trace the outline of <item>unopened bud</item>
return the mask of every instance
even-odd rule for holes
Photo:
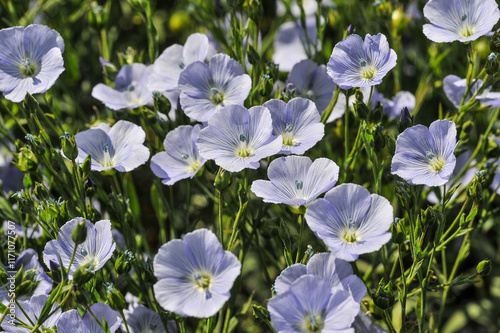
[[[489,275],[491,271],[492,267],[491,264],[491,260],[487,259],[482,261],[476,266],[476,270],[479,275],[484,277]]]
[[[72,240],[74,241],[75,245],[78,245],[82,243],[86,240],[87,236],[87,228],[85,220],[81,220],[76,226],[72,233]]]

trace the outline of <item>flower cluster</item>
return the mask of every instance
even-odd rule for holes
[[[0,325],[5,332],[111,333],[220,332],[251,330],[250,308],[261,326],[280,333],[377,331],[407,329],[412,319],[420,331],[442,331],[447,313],[441,307],[439,316],[429,316],[429,303],[437,298],[444,307],[451,287],[474,283],[494,269],[488,259],[477,265],[475,275],[457,275],[475,240],[473,230],[492,232],[498,214],[496,194],[500,194],[500,144],[498,124],[500,93],[493,90],[500,74],[500,33],[491,31],[500,18],[499,6],[495,0],[428,0],[422,9],[416,0],[405,6],[381,0],[360,8],[358,14],[371,20],[369,26],[345,27],[357,2],[320,1],[230,1],[192,1],[186,11],[174,10],[167,30],[160,30],[157,22],[172,6],[133,0],[120,4],[123,16],[110,31],[110,18],[118,17],[110,3],[102,6],[94,2],[54,24],[73,27],[83,13],[92,27],[79,37],[65,30],[67,71],[53,91],[48,92],[65,69],[63,58],[65,43],[59,33],[45,25],[16,26],[0,30],[0,89],[4,97],[0,119],[0,200],[1,236],[7,245],[0,269],[0,299],[4,310]],[[22,15],[11,5],[4,22],[43,22],[46,18],[33,16],[46,7],[37,5]],[[134,24],[143,19],[146,38],[131,38],[129,48],[120,31],[131,16]],[[91,42],[85,49],[93,58],[83,63],[74,39],[89,40],[99,31],[99,55]],[[435,45],[439,43],[467,43],[467,61],[449,66],[446,62],[458,45]],[[157,46],[177,35],[188,36],[183,45],[171,44],[161,52]],[[197,20],[203,33],[185,33]],[[22,178],[5,171],[14,166]],[[491,37],[488,52],[483,40]],[[89,76],[95,66],[99,76]]]

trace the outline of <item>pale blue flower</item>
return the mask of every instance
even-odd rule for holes
[[[489,33],[500,18],[500,12],[497,4],[495,0],[430,0],[425,6],[423,11],[425,17],[431,22],[423,26],[423,33],[431,40],[438,43],[458,41],[463,42],[469,42]]]
[[[178,82],[180,75],[191,63],[199,61],[203,62],[207,55],[209,41],[206,35],[198,33],[194,33],[188,37],[184,46],[178,44],[174,44],[165,49],[161,55],[155,60],[150,77],[149,77],[147,86],[152,91],[157,91],[164,92],[178,89]]]
[[[115,80],[115,88],[100,83],[95,86],[92,91],[92,96],[100,101],[112,110],[131,109],[146,105],[152,102],[153,99],[152,90],[148,89],[147,84],[149,76],[152,68],[140,63],[134,63],[130,65],[124,65],[120,70]]]
[[[280,100],[273,99],[263,104],[263,106],[269,109],[271,113],[273,130],[273,135],[281,135],[283,140],[283,145],[279,153],[282,154],[302,154],[313,146],[323,138],[324,134],[324,125],[321,121],[320,113],[313,102],[308,99],[300,98],[295,98],[286,103]]]
[[[410,113],[416,107],[416,99],[414,95],[410,92],[406,91],[401,91],[396,94],[392,100],[387,98],[386,98],[375,89],[374,89],[370,105],[373,109],[377,101],[383,104],[383,110],[386,115],[391,118],[399,118],[402,110],[406,107]]]
[[[195,126],[180,126],[168,133],[163,144],[166,151],[160,152],[153,156],[151,160],[151,168],[155,175],[162,178],[162,183],[166,185],[172,185],[181,179],[190,178],[192,179],[203,166],[206,160],[200,156],[196,143],[201,128],[200,124]]]
[[[445,93],[447,97],[453,105],[457,108],[459,108],[467,89],[467,79],[462,79],[455,75],[449,75],[444,78],[443,83],[443,88]],[[482,94],[476,94],[475,99],[479,101],[482,105],[486,105],[494,107],[500,107],[500,92],[491,92],[491,87],[483,90]],[[471,88],[464,100],[464,105],[468,103],[477,90],[481,88],[483,84],[482,80],[478,80],[473,83]]]
[[[343,89],[349,89],[353,87],[361,87],[372,86],[380,84],[385,76],[396,64],[397,56],[394,50],[390,49],[386,37],[380,33],[374,36],[367,34],[364,41],[361,37],[355,34],[349,36],[334,47],[330,60],[327,66],[327,72],[336,84]]]
[[[268,309],[270,313],[272,325],[277,333],[330,332],[355,332],[350,328],[357,314],[360,309],[360,305],[355,301],[349,293],[338,286],[332,288],[329,282],[315,275],[304,275],[296,280],[289,288],[287,292],[277,294],[268,302]]]
[[[304,206],[308,205],[323,193],[331,189],[336,183],[338,179],[339,167],[331,160],[324,158],[318,158],[313,163],[309,157],[301,156],[288,156],[279,158],[271,162],[268,169],[268,173],[269,181],[263,180],[257,180],[252,183],[251,191],[259,197],[263,198],[264,202],[275,203],[281,203],[295,207]]]
[[[291,71],[295,64],[296,64],[303,60],[308,59],[308,54],[306,50],[306,46],[312,57],[315,52],[315,47],[311,44],[316,42],[316,46],[320,46],[320,42],[317,38],[316,23],[316,16],[308,16],[306,19],[306,26],[308,39],[310,44],[308,44],[305,33],[300,21],[290,22],[285,22],[280,26],[276,37],[273,44],[274,50],[273,58],[274,63],[278,64],[280,71],[287,72]]]
[[[296,64],[289,73],[286,85],[291,89],[296,89],[295,96],[298,96],[310,99],[315,103],[318,110],[321,114],[327,108],[333,96],[336,86],[326,72],[326,66],[322,65],[320,66],[311,60],[303,60]],[[344,110],[339,111],[343,112]]]
[[[43,260],[46,266],[50,268],[50,261],[57,263],[61,261],[64,268],[68,269],[75,246],[75,244],[72,238],[72,234],[78,223],[84,220],[87,230],[87,236],[84,242],[78,245],[73,262],[69,268],[69,277],[72,278],[74,272],[80,267],[89,264],[88,270],[93,273],[102,268],[111,257],[115,249],[116,245],[113,241],[111,229],[111,224],[109,220],[103,220],[99,221],[94,224],[83,218],[79,217],[69,221],[60,228],[57,239],[48,242],[43,252]]]
[[[153,310],[149,309],[144,306],[136,303],[130,305],[128,310],[124,310],[125,317],[129,328],[130,333],[166,333],[165,329],[162,322],[159,314]],[[168,329],[169,333],[177,333],[177,326],[174,320],[168,320]],[[121,327],[122,331],[126,333],[126,328],[123,322]]]
[[[208,126],[201,130],[197,143],[198,148],[201,156],[206,159],[213,159],[217,165],[231,172],[238,172],[246,168],[256,169],[260,166],[259,161],[264,158],[278,153],[282,147],[282,137],[273,135],[272,120],[270,112],[268,109],[262,106],[256,106],[249,109],[238,105],[231,105],[216,112],[208,122]]]
[[[313,255],[306,265],[300,264],[295,264],[286,268],[276,279],[275,284],[275,290],[277,294],[285,293],[295,281],[306,274],[317,276],[328,282],[332,288],[340,287],[346,291],[348,291],[356,302],[359,304],[366,293],[366,287],[361,279],[354,275],[351,265],[347,262],[334,256],[332,253],[320,253]]]
[[[119,329],[122,323],[122,319],[119,313],[113,310],[107,305],[103,303],[94,303],[89,309],[82,318],[79,311],[74,309],[64,312],[57,324],[57,333],[114,333]],[[101,328],[105,320],[109,328],[109,331],[103,332],[105,331]]]
[[[393,208],[387,199],[376,194],[370,194],[364,187],[354,184],[341,184],[326,193],[324,198],[316,200],[307,208],[305,216],[308,225],[318,238],[322,239],[329,249],[336,257],[348,261],[354,261],[362,254],[373,252],[378,250],[392,238],[389,229],[393,222]]]
[[[455,168],[456,160],[454,153],[457,144],[456,137],[457,133],[455,124],[451,121],[445,120],[437,120],[432,123],[429,128],[422,125],[418,125],[408,128],[397,137],[395,154],[392,160],[391,169],[391,173],[399,176],[410,184],[415,185],[440,186],[446,184],[449,180]]]
[[[234,105],[242,105],[249,94],[252,84],[250,77],[245,73],[241,64],[224,54],[217,54],[210,59],[210,63],[208,66],[203,62],[197,61],[188,66],[180,75],[178,83],[180,92],[180,103],[186,115],[195,120],[202,122],[208,121],[216,111],[218,111],[227,106]]]
[[[13,311],[16,319],[10,320],[7,319],[2,321],[1,328],[8,333],[30,333],[34,325],[30,325],[30,323],[36,323],[42,312],[50,296],[46,294],[42,294],[40,295],[32,296],[29,301],[19,301],[13,304]],[[38,329],[42,331],[54,328],[58,323],[61,317],[61,309],[57,309],[59,304],[55,301],[50,310],[51,316],[46,319]],[[27,324],[28,327],[22,327],[22,323]]]
[[[146,135],[143,129],[139,126],[127,121],[120,120],[111,127],[107,124],[103,123],[75,135],[75,139],[78,149],[78,156],[75,162],[82,163],[91,153],[91,169],[97,171],[102,171],[112,169],[122,172],[128,172],[133,170],[146,162],[149,158],[149,149],[143,145]]]
[[[46,26],[37,24],[33,24],[25,28],[18,26],[0,30],[0,39],[1,43],[0,52],[0,91],[4,93],[5,98],[14,102],[21,102],[25,97],[26,93],[34,94],[46,92],[55,82],[59,76],[64,70],[64,62],[62,56],[64,49],[64,42],[59,33]]]
[[[183,317],[188,316],[200,318],[207,318],[216,314],[223,306],[230,297],[230,291],[235,280],[241,274],[241,264],[233,253],[224,250],[216,236],[209,229],[199,229],[185,235],[183,240],[175,239],[162,246],[154,259],[154,273],[158,280],[154,287],[154,293],[157,301],[164,309]]]

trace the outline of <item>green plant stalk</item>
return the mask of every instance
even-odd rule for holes
[[[338,100],[340,92],[340,88],[337,86],[335,91],[329,104],[327,107],[323,112],[321,116],[321,122],[325,124],[331,114]]]
[[[399,262],[401,269],[401,277],[403,285],[403,293],[404,294],[400,295],[401,301],[401,331],[399,332],[404,333],[406,330],[405,326],[406,318],[406,309],[407,289],[405,271],[404,267],[403,258],[402,244],[400,244],[399,247]]]
[[[344,171],[344,175],[343,179],[345,182],[347,175],[347,167],[346,169],[347,162],[349,155],[349,95],[346,90],[346,95],[345,93],[346,99],[345,120],[344,134],[345,148],[345,152],[344,165],[343,169]]]
[[[224,249],[225,249],[224,243],[223,228],[224,230],[223,223],[223,192],[220,190],[218,190],[219,195],[218,196],[218,215],[219,229],[220,234],[219,235],[221,243]]]
[[[301,259],[301,255],[302,251],[301,250],[303,234],[304,230],[304,226],[305,222],[302,214],[298,214],[297,223],[298,221],[299,229],[299,238],[296,257],[295,263],[299,263]]]

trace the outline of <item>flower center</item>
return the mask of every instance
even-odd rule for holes
[[[194,279],[194,281],[199,288],[205,291],[206,290],[211,286],[211,274],[205,273],[196,272],[193,277]]]
[[[238,148],[236,154],[236,156],[245,158],[250,156],[253,154],[254,150],[253,148],[249,147],[247,142],[247,138],[245,134],[241,133],[239,137],[239,140],[241,143]]]
[[[446,161],[442,158],[429,151],[427,151],[426,154],[426,158],[428,159],[428,163],[430,168],[433,172],[438,172],[442,170]]]
[[[314,97],[314,92],[312,90],[308,90],[305,95],[307,98],[312,100]]]
[[[185,160],[189,158],[189,155],[185,153],[181,153],[181,155],[180,153],[181,159]]]
[[[376,68],[372,66],[364,66],[366,67],[362,67],[360,74],[363,79],[369,80],[373,78],[376,72]]]
[[[293,125],[291,124],[286,124],[286,126],[284,132],[283,134],[282,132],[283,144],[283,145],[288,146],[295,146],[295,140],[292,132],[293,130]]]
[[[356,227],[357,223],[353,219],[349,219],[347,222],[347,227],[344,231],[342,235],[342,239],[346,241],[348,243],[354,243],[359,239],[357,229]]]
[[[299,180],[295,180],[295,185],[297,189],[298,190],[302,190],[303,188],[303,181]]]
[[[323,328],[324,324],[322,319],[320,315],[318,315],[308,314],[305,319],[304,325],[303,326],[303,330],[306,332],[320,332]]]
[[[102,163],[101,163],[103,167],[107,167],[114,166],[115,164],[110,154],[110,151],[108,143],[104,144],[102,148],[103,152],[103,159]]]
[[[216,88],[211,88],[211,95],[210,99],[217,105],[222,104],[220,105],[224,106],[224,97],[222,93]]]
[[[179,62],[179,64],[178,65],[181,70],[183,70],[185,68],[185,64],[183,62]]]
[[[22,75],[25,77],[31,77],[35,76],[35,71],[36,73],[37,68],[36,64],[32,62],[31,61],[29,58],[26,58],[22,60],[20,66],[19,65]]]

